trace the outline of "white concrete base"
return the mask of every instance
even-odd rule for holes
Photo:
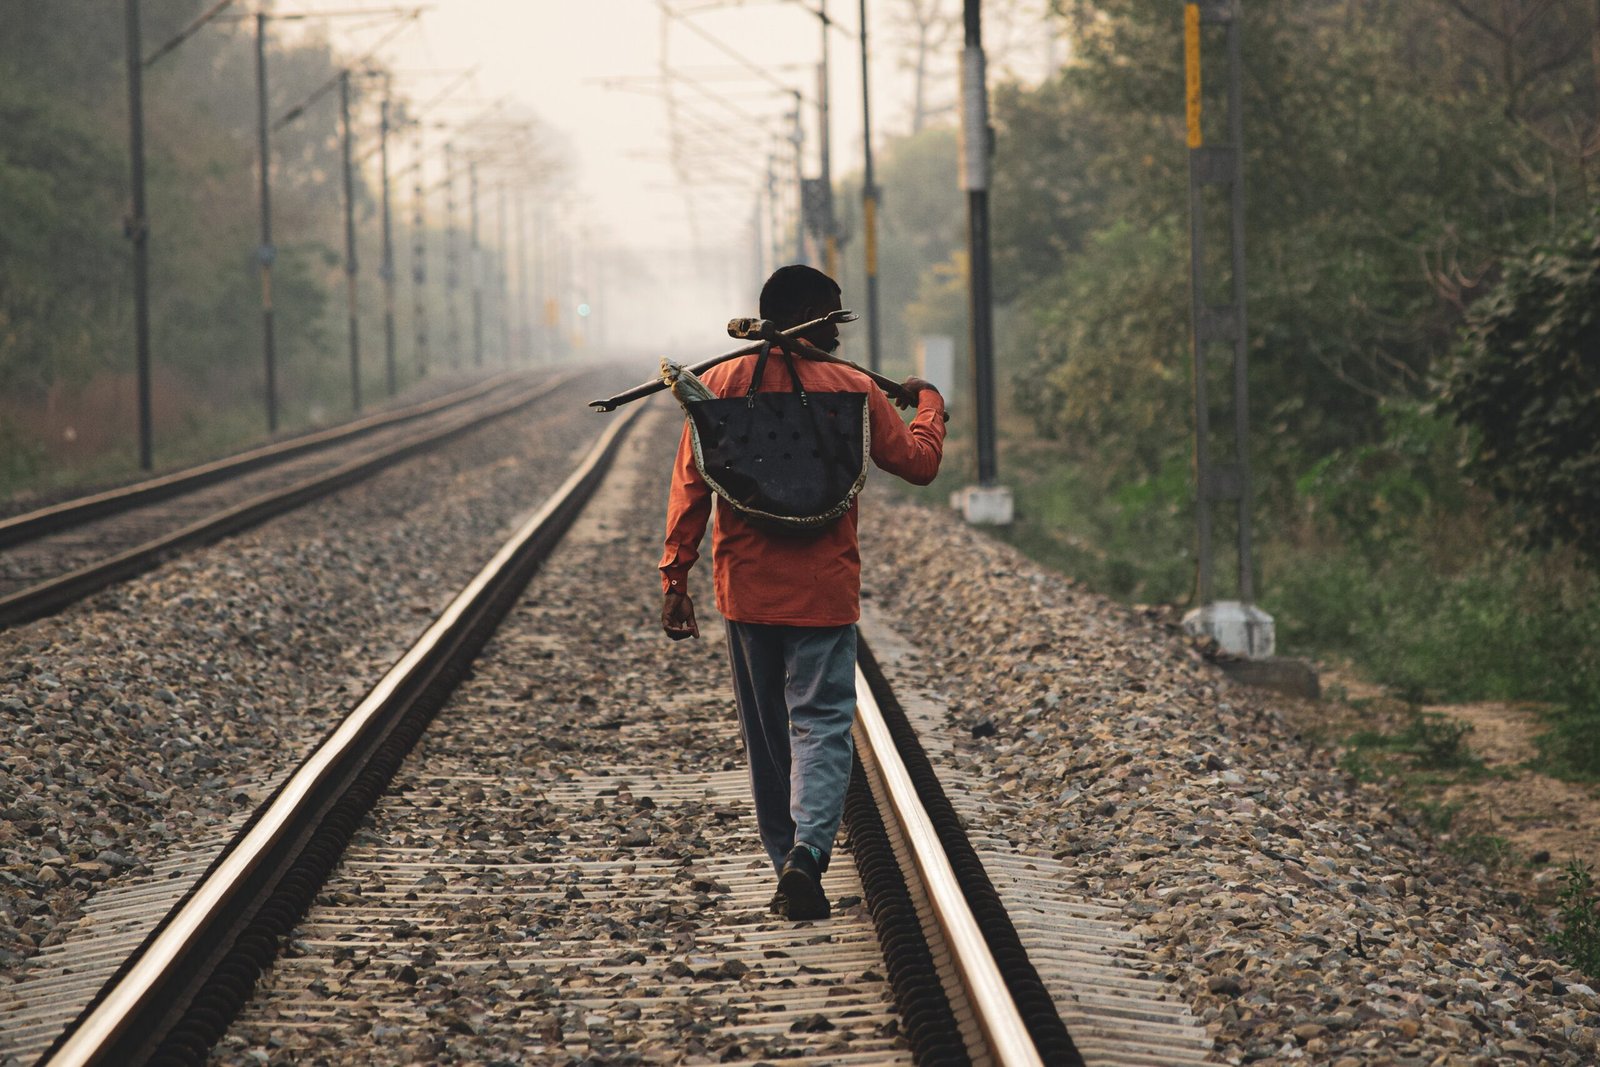
[[[1254,660],[1273,656],[1275,647],[1275,625],[1271,616],[1254,605],[1245,605],[1237,601],[1218,601],[1189,611],[1182,620],[1184,631],[1194,636],[1208,636],[1214,638],[1225,653]]]
[[[951,493],[951,507],[961,512],[965,520],[971,525],[1009,525],[1014,519],[1014,503],[1011,489],[1003,486],[969,486]]]

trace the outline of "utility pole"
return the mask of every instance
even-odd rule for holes
[[[509,258],[508,254],[509,240],[509,228],[507,212],[507,186],[503,179],[497,187],[498,266],[500,327],[501,342],[500,348],[502,366],[510,366],[512,358],[511,353],[509,306],[510,301]]]
[[[867,0],[860,0],[859,6],[864,158],[863,213],[864,249],[868,317],[869,368],[875,372],[881,371],[881,355],[877,263],[877,213],[879,194],[875,181],[869,86],[869,56]]]
[[[449,356],[451,367],[459,366],[461,343],[457,293],[460,282],[456,225],[455,176],[453,145],[447,141],[444,146],[445,172],[446,230],[446,313],[450,349]]]
[[[357,254],[354,194],[354,168],[352,154],[353,136],[350,109],[350,71],[346,69],[340,73],[340,110],[345,220],[347,300],[349,348],[352,412],[360,413],[362,407],[359,340]]]
[[[978,485],[964,489],[959,496],[965,519],[972,524],[1006,525],[1013,520],[1013,503],[1010,490],[997,483],[992,294],[988,190],[991,135],[988,118],[985,58],[982,45],[980,0],[964,0],[964,47],[962,59],[962,106],[961,180],[968,202],[969,302],[978,476]]]
[[[261,268],[264,362],[268,433],[276,433],[278,423],[272,280],[272,267],[275,256],[272,236],[270,173],[270,153],[265,36],[269,15],[260,12],[256,16],[256,54],[260,175],[260,241],[258,259]]]
[[[777,156],[770,153],[767,158],[766,191],[767,216],[766,223],[767,245],[765,254],[773,270],[781,264],[780,223],[780,210],[777,180]]]
[[[387,396],[394,397],[397,392],[397,379],[395,321],[395,284],[396,278],[391,207],[391,184],[389,146],[391,102],[386,78],[384,99],[381,104],[380,135],[381,206],[382,226],[382,260],[380,275],[384,290],[385,367]]]
[[[468,269],[472,300],[472,317],[474,364],[481,368],[483,361],[482,278],[480,259],[479,224],[479,190],[476,159],[469,162],[470,232]]]
[[[270,233],[270,133],[298,119],[314,104],[335,88],[339,89],[342,163],[345,207],[347,295],[352,397],[352,410],[361,411],[358,293],[354,199],[353,131],[350,114],[351,76],[353,68],[366,64],[382,45],[406,27],[393,31],[362,58],[346,66],[273,124],[268,126],[264,43],[266,20],[273,18],[298,19],[312,16],[257,13],[258,93],[261,113],[263,285],[266,325],[269,426],[276,427],[275,355],[272,334],[270,264],[275,255]],[[325,13],[321,18],[407,13],[395,10],[361,10]],[[222,0],[201,18],[202,22],[232,1]],[[421,8],[408,12],[413,20],[420,15]]]
[[[535,206],[531,254],[535,317],[539,327],[536,334],[539,342],[538,358],[544,362],[556,362],[558,343],[559,310],[554,293],[553,279],[555,275],[549,204],[541,203]]]
[[[219,0],[148,57],[143,56],[140,9],[140,0],[125,0],[125,17],[130,133],[131,211],[125,223],[125,234],[133,244],[137,408],[140,468],[149,471],[153,465],[149,289],[149,225],[146,196],[143,96],[143,71],[180,46],[231,4],[232,0]]]
[[[426,198],[423,163],[425,145],[423,132],[419,123],[416,139],[415,157],[412,167],[414,179],[413,187],[412,252],[414,354],[417,377],[424,378],[429,372],[429,339],[427,323],[427,262]]]
[[[804,150],[804,131],[802,111],[802,95],[799,90],[793,90],[794,111],[793,116],[794,124],[792,138],[794,153],[795,202],[796,206],[795,229],[795,263],[805,263],[807,259],[805,245],[804,193],[805,187],[803,154]]]
[[[143,60],[139,0],[125,0],[131,171],[131,211],[124,228],[133,246],[133,275],[135,306],[136,376],[139,462],[141,470],[150,471],[153,467],[149,307],[148,279],[149,261],[142,90]]]
[[[752,243],[751,247],[754,287],[758,292],[769,272],[766,263],[766,247],[763,229],[763,211],[762,196],[758,193],[752,203],[750,224]]]
[[[830,36],[831,24],[827,12],[827,0],[819,0],[818,14],[822,32],[822,53],[819,76],[820,175],[823,211],[824,272],[831,278],[838,278],[838,239],[831,178],[831,127],[830,104]]]
[[[1184,3],[1184,32],[1191,219],[1191,323],[1193,371],[1199,605],[1182,620],[1188,632],[1213,636],[1225,651],[1257,660],[1273,656],[1275,641],[1274,620],[1254,604],[1251,528],[1253,510],[1249,448],[1248,351],[1245,286],[1240,27],[1238,0],[1211,0],[1207,4]],[[1227,143],[1207,145],[1203,127],[1202,26],[1223,26],[1227,58]],[[1225,186],[1229,196],[1230,285],[1227,303],[1210,304],[1202,191],[1208,186]],[[1237,601],[1214,601],[1212,523],[1214,505],[1232,503],[1236,511]],[[1234,423],[1231,444],[1214,441],[1210,417],[1208,358],[1212,355],[1232,354]]]
[[[515,198],[515,212],[517,278],[518,298],[517,304],[518,338],[518,357],[523,364],[532,363],[532,345],[533,327],[530,304],[529,281],[529,254],[525,210],[525,190],[518,188]]]

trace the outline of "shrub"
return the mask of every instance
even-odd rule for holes
[[[1568,864],[1563,877],[1563,888],[1558,899],[1557,916],[1559,927],[1550,937],[1551,944],[1589,978],[1600,981],[1600,899],[1596,896],[1592,871],[1574,858]]]
[[[1507,262],[1501,283],[1471,308],[1467,337],[1447,375],[1442,396],[1446,408],[1479,436],[1471,468],[1498,497],[1527,511],[1527,534],[1535,544],[1569,543],[1600,561],[1600,317],[1593,312],[1600,303],[1600,216],[1593,216],[1564,237]]]

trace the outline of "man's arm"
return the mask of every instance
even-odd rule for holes
[[[872,439],[871,458],[878,467],[914,484],[927,485],[937,474],[942,458],[942,448],[946,430],[943,398],[931,384],[913,376],[903,383],[903,389],[916,397],[917,413],[910,425],[905,424],[889,400],[880,390],[873,388],[868,392]]]
[[[662,623],[664,632],[674,640],[698,636],[699,632],[688,590],[688,575],[699,555],[699,546],[708,524],[711,505],[711,492],[694,463],[689,423],[686,417],[672,471],[667,517],[667,529],[663,554],[659,567],[662,578],[664,597]]]

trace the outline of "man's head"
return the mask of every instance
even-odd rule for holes
[[[787,329],[824,316],[841,308],[841,290],[837,283],[826,274],[807,265],[795,264],[781,267],[772,274],[761,290],[759,308],[761,317],[770,320],[780,329]],[[832,353],[839,345],[839,327],[830,323],[808,332],[804,337],[819,348]]]

